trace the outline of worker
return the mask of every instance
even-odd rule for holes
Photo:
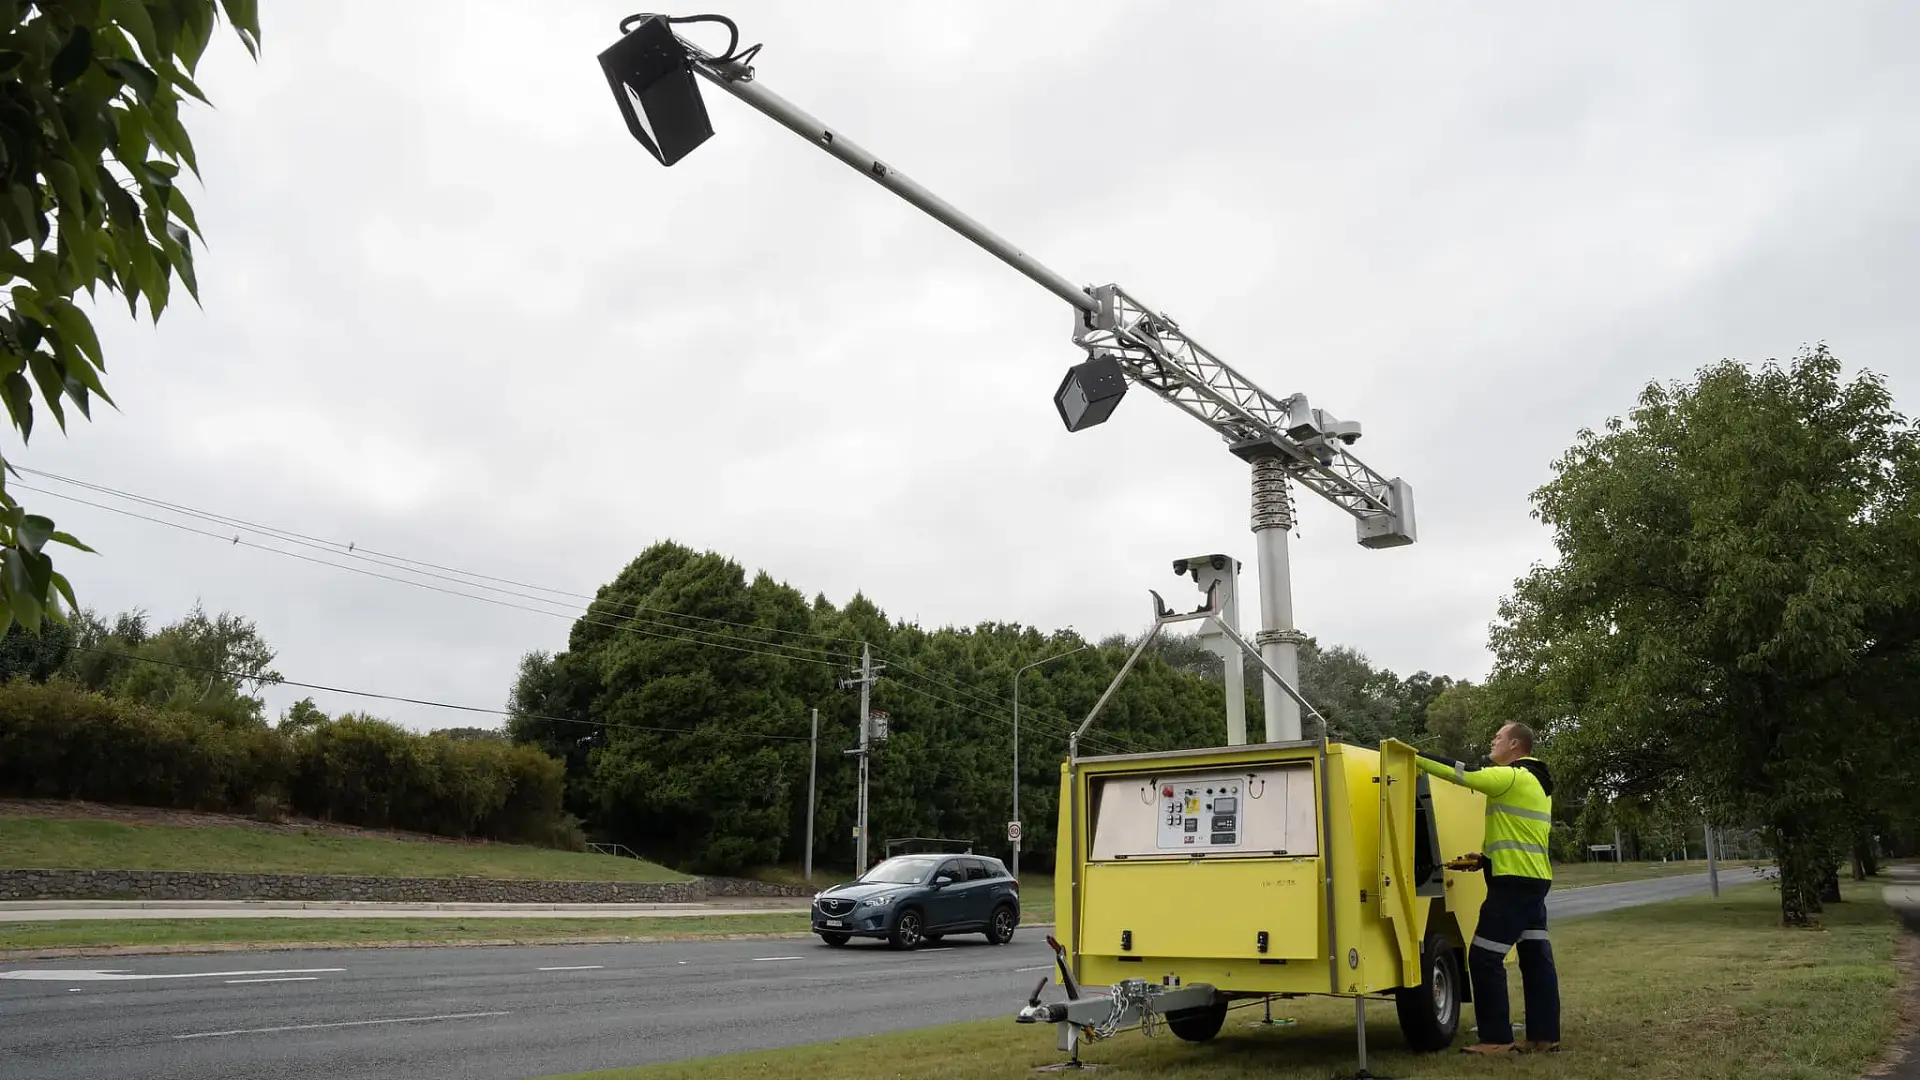
[[[1488,799],[1483,849],[1468,864],[1487,873],[1488,890],[1467,954],[1479,1041],[1463,1050],[1471,1053],[1556,1052],[1559,1048],[1560,1005],[1556,970],[1548,935],[1546,901],[1553,877],[1549,853],[1553,780],[1545,764],[1533,756],[1535,733],[1525,724],[1509,723],[1498,731],[1491,746],[1492,767],[1478,767],[1422,752],[1417,763],[1426,774],[1481,792]],[[1524,996],[1527,1042],[1516,1046],[1510,1017],[1505,962],[1508,951],[1517,947]]]

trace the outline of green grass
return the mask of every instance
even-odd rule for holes
[[[1440,1080],[1503,1076],[1593,1080],[1630,1077],[1640,1080],[1852,1080],[1881,1053],[1895,1029],[1897,981],[1893,961],[1895,926],[1875,883],[1843,886],[1848,902],[1830,907],[1818,932],[1779,928],[1776,893],[1766,884],[1727,889],[1719,899],[1701,897],[1564,922],[1553,931],[1563,994],[1563,1053],[1486,1063],[1453,1052],[1419,1057],[1405,1052],[1390,1003],[1369,1004],[1371,1068],[1380,1075]],[[573,1080],[767,1080],[830,1077],[840,1080],[1000,1080],[1058,1060],[1052,1027],[1015,1025],[1009,1017],[1021,1002],[1008,999],[1008,1018],[788,1049],[589,1074]],[[1234,1011],[1220,1037],[1204,1045],[1186,1044],[1166,1033],[1149,1042],[1136,1031],[1083,1047],[1083,1059],[1111,1066],[1097,1075],[1146,1076],[1167,1080],[1312,1080],[1353,1073],[1354,1036],[1350,1001],[1308,998],[1274,1003],[1276,1016],[1296,1017],[1297,1025],[1268,1029],[1250,1027],[1261,1007]],[[1518,974],[1509,970],[1516,1018],[1522,1009]],[[1465,1024],[1458,1045],[1472,1041]]]
[[[504,879],[676,882],[690,878],[655,864],[629,858],[492,843],[453,844],[272,831],[243,827],[196,827],[128,824],[95,820],[0,817],[0,869],[103,869],[325,874],[395,877],[476,877]]]
[[[1555,889],[1566,889],[1687,874],[1707,874],[1707,862],[1703,859],[1686,861],[1656,862],[1588,862],[1557,864],[1553,867]],[[1721,861],[1720,868],[1723,872],[1760,864],[1750,861]]]
[[[125,946],[182,946],[242,944],[263,947],[283,947],[296,944],[369,945],[394,942],[455,944],[479,942],[543,942],[683,939],[748,934],[807,933],[808,921],[805,912],[668,918],[463,919],[300,919],[296,918],[141,920],[74,920],[0,923],[0,952],[60,949],[96,949]]]

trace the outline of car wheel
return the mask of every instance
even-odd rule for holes
[[[1014,910],[1009,906],[1004,905],[995,909],[987,934],[987,939],[991,944],[1000,945],[1007,944],[1012,940],[1017,920]]]
[[[849,942],[851,935],[843,933],[821,933],[819,936],[826,945],[836,947],[845,945]]]
[[[907,909],[898,915],[888,937],[889,945],[896,950],[913,949],[924,941],[923,926],[920,913],[913,909]]]
[[[1228,1010],[1228,1002],[1221,1000],[1208,1005],[1167,1014],[1166,1023],[1169,1030],[1182,1040],[1196,1043],[1208,1041],[1219,1033]]]
[[[1395,996],[1400,1027],[1410,1047],[1417,1052],[1428,1053],[1444,1049],[1454,1042],[1459,1027],[1464,981],[1458,954],[1445,937],[1430,931],[1422,947],[1423,978],[1420,986],[1397,989]]]

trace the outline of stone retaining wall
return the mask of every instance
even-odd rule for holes
[[[605,903],[698,902],[712,896],[811,896],[812,889],[763,882],[716,878],[669,883],[507,880],[474,878],[420,878],[167,871],[32,869],[0,871],[0,900],[100,899],[105,900],[256,900],[513,903]]]

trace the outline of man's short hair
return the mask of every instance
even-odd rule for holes
[[[1529,754],[1533,751],[1535,742],[1535,732],[1530,726],[1519,722],[1512,722],[1506,726],[1511,736],[1519,745],[1522,751]]]

